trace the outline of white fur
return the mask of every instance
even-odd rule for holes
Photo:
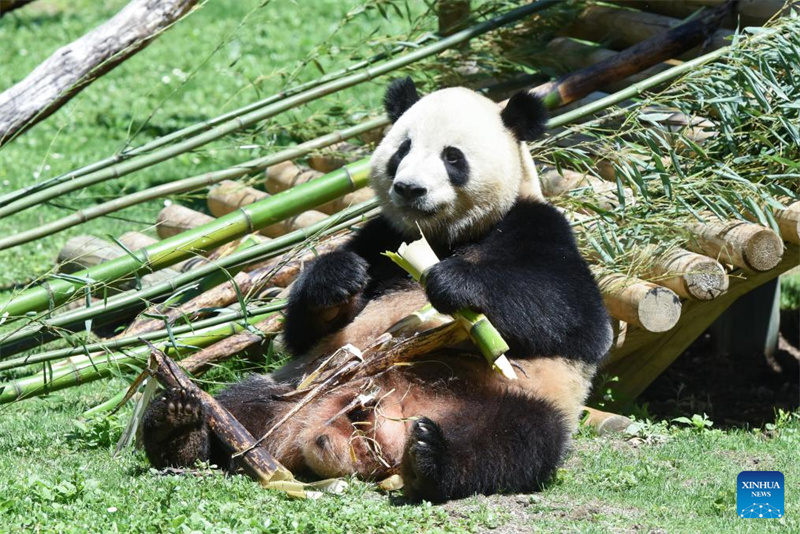
[[[454,242],[480,234],[500,221],[509,211],[520,194],[542,201],[541,190],[533,163],[525,143],[520,143],[502,123],[499,107],[489,99],[465,88],[448,88],[433,93],[423,98],[403,114],[389,131],[374,153],[371,162],[373,187],[381,200],[383,212],[397,229],[411,238],[418,236],[417,224],[427,237]],[[469,165],[469,181],[463,186],[454,186],[450,181],[441,156],[444,149],[449,146],[461,149]],[[413,204],[418,210],[409,208],[391,189],[397,180],[426,187],[428,192]],[[393,182],[386,172],[389,160],[407,138],[411,140],[411,150],[400,163]]]

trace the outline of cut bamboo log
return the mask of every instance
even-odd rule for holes
[[[293,480],[292,473],[275,460],[263,447],[257,446],[254,438],[235,418],[210,395],[196,386],[178,365],[150,343],[146,341],[151,351],[151,372],[164,387],[183,390],[196,396],[202,404],[211,430],[239,465],[250,477],[264,485],[273,481],[286,480]]]
[[[157,242],[157,239],[137,231],[130,231],[123,234],[118,238],[120,242],[132,251],[136,251],[151,245]]]
[[[603,363],[603,372],[611,376],[617,376],[621,378],[614,386],[614,400],[611,405],[620,406],[630,402],[634,399],[679,356],[735,301],[741,296],[797,266],[800,259],[800,248],[796,245],[789,245],[785,255],[778,265],[769,271],[759,272],[740,272],[741,276],[731,277],[729,290],[712,301],[701,301],[689,300],[685,302],[681,316],[676,327],[666,333],[653,334],[637,328],[628,333],[624,346],[613,349],[610,358]]]
[[[586,8],[564,32],[568,36],[600,43],[614,49],[621,50],[651,38],[675,27],[683,22],[679,19],[641,11],[601,5],[593,5]],[[733,32],[726,29],[718,29],[711,34],[703,44],[706,51],[717,49],[729,45]],[[724,4],[717,8],[719,14],[717,26],[729,9]],[[678,57],[692,57],[698,54],[691,52]],[[706,16],[702,14],[698,18]]]
[[[161,210],[157,218],[156,229],[157,233],[161,239],[166,239],[211,222],[215,219],[210,216],[183,206],[177,204],[173,204]]]
[[[348,163],[362,158],[368,155],[367,151],[364,146],[357,145],[344,141],[327,148],[316,152],[312,154],[308,157],[308,164],[311,169],[323,173],[332,172]]]
[[[618,52],[604,48],[596,44],[565,37],[558,37],[549,42],[540,61],[543,65],[551,65],[565,72],[569,72],[584,68],[616,56]],[[667,59],[646,69],[631,75],[621,80],[610,82],[600,87],[601,91],[612,93],[616,92],[680,64],[679,60]]]
[[[779,236],[771,230],[757,224],[740,221],[712,221],[705,223],[694,223],[687,226],[687,230],[692,233],[692,237],[687,243],[687,248],[694,251],[717,259],[721,262],[730,264],[736,267],[757,271],[766,271],[775,267],[781,260],[784,248],[783,244]]]
[[[783,239],[788,242],[795,244],[800,244],[800,200],[790,205],[784,210],[776,211],[775,216]]]
[[[790,6],[796,2],[781,0],[739,0],[733,4],[731,13],[727,15],[723,21],[723,27],[734,29],[738,26],[761,26],[776,14],[788,12]],[[648,11],[681,19],[688,17],[699,9],[704,7],[709,8],[716,7],[723,4],[726,0],[610,0],[610,3],[620,4],[626,7]]]
[[[209,191],[208,202],[209,209],[215,216],[220,217],[232,212],[242,207],[264,199],[269,196],[269,194],[235,182],[225,181]],[[264,235],[274,238],[294,230],[305,228],[326,218],[327,214],[314,210],[309,210],[259,230]]]
[[[656,259],[651,271],[655,282],[670,289],[683,298],[702,300],[709,300],[717,297],[727,290],[729,285],[727,273],[722,265],[714,259],[679,248],[671,251],[665,255]]]
[[[623,433],[633,422],[630,418],[620,415],[587,407],[582,408],[588,414],[584,420],[583,423],[594,428],[598,436]]]
[[[88,235],[80,235],[72,238],[67,241],[59,252],[57,260],[61,265],[59,271],[66,273],[73,273],[81,270],[121,256],[126,253],[118,245],[97,237]]]
[[[554,168],[543,166],[539,173],[543,193],[545,197],[555,197],[580,188],[590,188],[594,194],[593,203],[601,209],[610,211],[616,209],[620,204],[616,184],[586,173],[582,173],[566,169],[558,170]],[[624,187],[623,192],[625,205],[635,205],[636,197],[630,188]]]
[[[323,174],[315,170],[303,168],[290,161],[270,167],[266,174],[266,188],[272,195],[317,178]],[[375,197],[374,189],[365,187],[317,207],[317,211],[328,214],[334,214],[352,205],[358,204]]]
[[[599,285],[603,294],[604,302],[610,314],[617,319],[644,329],[650,332],[664,332],[670,330],[677,323],[681,313],[681,301],[675,293],[668,289],[646,281],[621,275],[608,275],[599,280]]]

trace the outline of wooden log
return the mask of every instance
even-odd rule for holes
[[[211,188],[207,197],[207,205],[210,212],[214,217],[220,217],[232,212],[242,207],[261,200],[269,196],[267,193],[234,181],[225,180],[221,182],[215,187]]]
[[[607,84],[620,80],[674,57],[705,41],[717,26],[721,17],[727,9],[727,5],[706,13],[689,22],[674,27],[670,25],[649,32],[646,37],[625,44],[625,50],[614,56],[600,62],[567,75],[553,82],[538,87],[532,91],[543,96],[548,107],[553,108],[576,100]],[[627,10],[590,6],[583,13],[591,12],[595,9],[611,9],[623,13]]]
[[[136,251],[151,245],[159,241],[155,238],[139,232],[134,231],[130,231],[123,234],[119,237],[119,241],[129,249],[132,251]]]
[[[250,477],[264,485],[274,481],[285,480],[293,480],[292,474],[268,453],[265,448],[258,446],[253,436],[222,406],[210,395],[195,385],[188,377],[183,369],[150,343],[145,341],[150,346],[151,356],[150,371],[165,388],[184,390],[198,398],[202,404],[211,430],[239,465]]]
[[[556,37],[545,47],[545,53],[536,58],[544,65],[550,65],[565,72],[575,71],[615,57],[618,52],[604,48],[597,44],[565,37]],[[618,81],[610,82],[598,88],[607,93],[613,93],[623,89],[682,63],[678,60],[668,59]]]
[[[727,290],[729,285],[727,273],[722,265],[714,259],[679,248],[677,248],[656,259],[651,270],[654,281],[670,289],[683,298],[702,300],[709,300],[717,297]]]
[[[775,216],[778,223],[782,238],[786,241],[795,244],[800,244],[800,201],[791,204],[784,210],[776,211]]]
[[[757,271],[766,271],[775,267],[781,260],[784,248],[780,237],[773,231],[757,224],[740,221],[712,221],[705,223],[695,223],[687,225],[687,230],[692,233],[692,237],[687,243],[687,248],[695,252],[706,255],[737,267]]]
[[[30,73],[27,77],[0,94],[0,147],[23,131],[49,116],[91,83],[142,49],[192,8],[198,0],[133,0],[111,19],[77,40],[59,49]]]
[[[646,281],[621,275],[608,275],[600,279],[598,283],[603,294],[604,302],[611,316],[625,322],[651,332],[665,332],[674,327],[680,317],[681,311],[681,301],[675,293],[668,289]]]
[[[738,26],[761,26],[776,14],[786,13],[794,2],[782,0],[738,0],[734,5],[731,11],[723,20],[722,25],[727,28],[734,29]],[[610,0],[610,3],[620,4],[626,7],[638,9],[681,19],[688,17],[702,7],[711,8],[724,4],[725,0]]]
[[[714,18],[713,29],[717,28],[730,8],[730,4],[723,4],[714,9],[707,10],[693,21],[685,23],[679,19],[641,11],[601,5],[593,5],[586,8],[564,32],[566,35],[580,39],[601,43],[610,48],[621,50],[652,38],[670,30],[676,30],[680,26],[689,26],[698,20],[710,17]],[[695,51],[688,51],[698,45],[703,45],[704,53],[730,44],[733,32],[726,29],[715,29],[678,51],[663,59],[690,57],[696,56]]]
[[[316,152],[308,156],[308,164],[311,169],[324,174],[338,169],[342,167],[346,164],[366,156],[367,151],[364,146],[357,145],[344,141]]]
[[[617,376],[621,379],[614,385],[614,401],[611,406],[622,406],[632,401],[681,354],[699,336],[735,301],[741,296],[800,264],[800,246],[790,244],[779,264],[769,271],[759,272],[734,272],[727,292],[710,301],[688,300],[684,304],[681,316],[675,328],[665,333],[651,333],[638,328],[628,332],[625,343],[621,347],[612,349],[611,356],[602,366],[603,373],[612,376]]]
[[[59,252],[57,260],[61,265],[58,270],[65,273],[76,272],[122,256],[126,252],[115,244],[100,238],[88,235],[79,235],[68,240]]]
[[[620,415],[588,407],[583,407],[583,411],[587,414],[583,422],[584,425],[593,427],[599,436],[623,433],[633,422],[630,418]]]
[[[266,188],[271,194],[275,194],[324,175],[320,172],[312,169],[306,169],[289,161],[268,168],[266,175]],[[355,205],[375,197],[374,189],[365,187],[317,207],[317,211],[330,215],[338,212],[350,206]]]
[[[214,218],[205,214],[177,204],[173,204],[161,210],[158,216],[156,224],[156,230],[158,235],[161,239],[165,239],[191,229],[208,223],[214,220]]]
[[[545,197],[555,197],[580,188],[590,188],[593,194],[592,200],[596,205],[604,210],[615,210],[619,205],[619,200],[616,184],[586,173],[582,173],[566,169],[559,170],[546,166],[542,166],[539,175],[543,193]],[[635,205],[636,197],[630,188],[624,187],[623,192],[626,205]]]

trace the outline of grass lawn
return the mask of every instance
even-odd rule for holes
[[[130,412],[75,425],[80,414],[118,392],[125,384],[118,379],[0,408],[0,532],[106,532],[156,531],[179,532],[456,532],[493,530],[497,532],[700,532],[799,531],[800,416],[784,414],[770,428],[722,430],[646,424],[633,434],[602,438],[583,431],[557,480],[540,494],[480,497],[440,506],[407,506],[375,491],[372,485],[352,481],[344,495],[327,495],[318,500],[298,501],[262,489],[245,477],[226,477],[210,469],[194,475],[164,476],[150,470],[142,452],[111,455],[111,450]],[[66,107],[0,151],[0,194],[108,156],[132,140],[135,145],[283,89],[285,76],[324,42],[358,0],[274,0],[261,9],[256,0],[212,1],[154,42],[151,46],[85,90]],[[154,185],[255,158],[325,127],[332,107],[346,116],[377,108],[386,82],[382,79],[277,119],[266,128],[253,128],[236,139],[222,141],[130,177],[74,193],[64,204],[39,206],[14,217],[0,220],[0,234],[9,234],[60,217],[75,209]],[[40,0],[0,21],[0,91],[18,81],[56,49],[113,15],[128,0]],[[58,250],[70,236],[86,233],[102,236],[135,229],[150,232],[164,200],[138,206],[13,250],[0,252],[0,288],[34,279],[52,269]],[[782,470],[786,478],[787,516],[780,520],[756,521],[736,518],[736,476],[742,470]],[[349,64],[348,46],[357,45],[362,53],[376,27],[379,34],[401,34],[409,24],[397,15],[385,20],[377,10],[356,16],[329,40],[334,55],[317,57],[326,70]],[[319,74],[310,61],[297,74],[301,82]],[[201,193],[180,202],[203,210]],[[423,9],[422,2],[410,2],[411,11]]]

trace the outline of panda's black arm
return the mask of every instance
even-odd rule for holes
[[[369,221],[355,233],[354,237],[339,248],[314,260],[297,280],[291,291],[287,308],[284,336],[288,348],[295,355],[303,354],[325,336],[340,329],[353,320],[371,298],[391,284],[392,279],[403,279],[404,273],[387,258],[381,254],[388,250],[396,250],[402,242],[402,237],[380,216]]]
[[[447,313],[466,308],[485,313],[507,341],[515,357],[559,356],[595,362],[604,356],[610,345],[609,323],[599,290],[588,267],[578,251],[570,226],[564,217],[552,206],[530,201],[520,201],[503,220],[482,240],[457,249],[453,256],[441,262],[427,274],[426,289],[430,301],[440,312]]]

